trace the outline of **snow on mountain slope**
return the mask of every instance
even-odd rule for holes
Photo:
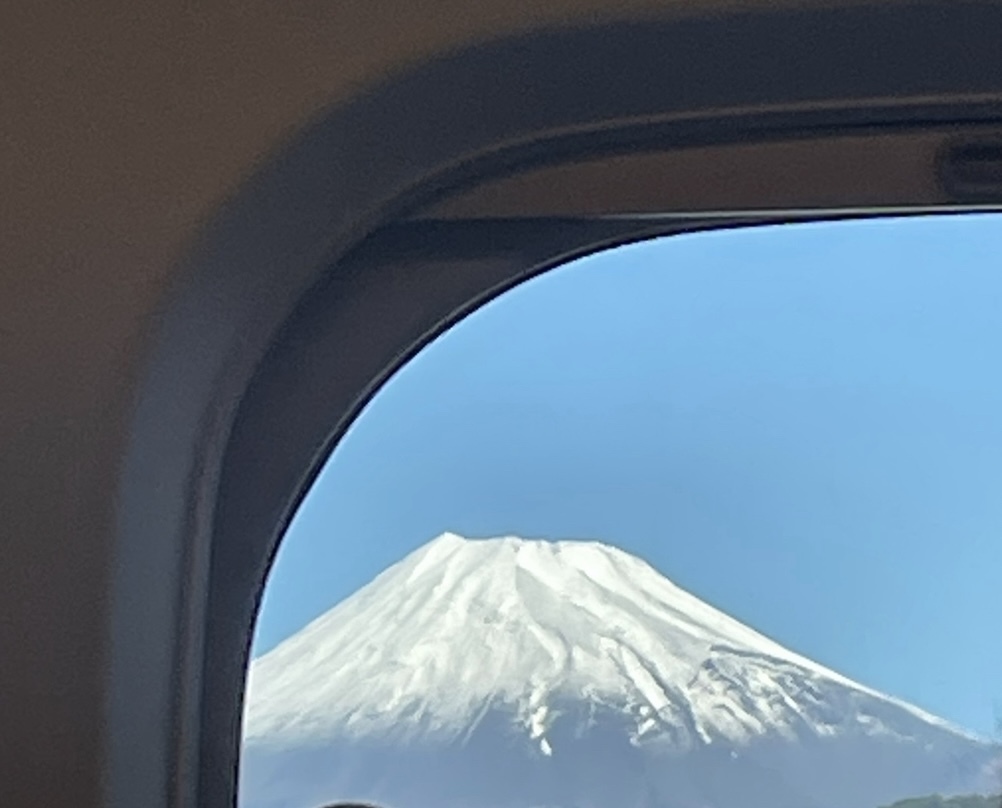
[[[972,787],[992,754],[987,745],[928,713],[864,687],[790,651],[675,586],[646,563],[622,551],[599,543],[527,541],[515,538],[471,540],[447,533],[421,548],[250,666],[245,724],[245,804],[280,805],[283,799],[254,796],[281,794],[282,771],[298,771],[293,792],[328,800],[325,784],[342,795],[382,797],[399,805],[468,804],[529,808],[544,792],[552,805],[578,805],[598,792],[581,790],[583,768],[605,768],[608,782],[621,778],[638,806],[726,806],[735,801],[714,784],[724,772],[757,790],[764,808],[820,806],[870,808],[889,797]],[[489,776],[469,777],[450,804],[440,784],[453,770],[476,771],[486,760],[510,768],[518,780],[537,782],[528,792],[503,781],[480,793]],[[580,782],[570,791],[560,785],[569,775]]]

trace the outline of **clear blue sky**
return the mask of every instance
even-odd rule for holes
[[[380,392],[336,451],[291,526],[266,594],[254,652],[262,653],[374,577],[379,571],[446,529],[472,536],[516,534],[528,537],[600,539],[642,556],[675,582],[800,653],[983,733],[994,732],[994,710],[1002,699],[1002,217],[964,216],[784,226],[692,235],[642,243],[586,258],[529,282],[479,311],[431,345]]]

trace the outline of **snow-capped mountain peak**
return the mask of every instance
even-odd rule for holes
[[[989,745],[910,705],[871,690],[793,652],[679,588],[642,560],[598,542],[470,539],[447,533],[420,548],[254,663],[249,672],[242,771],[244,808],[285,808],[351,798],[410,808],[572,808],[620,808],[875,808],[906,796],[997,787],[984,773],[997,755]]]
[[[463,734],[489,704],[509,704],[529,734],[549,746],[544,734],[559,702],[584,698],[590,704],[612,706],[632,718],[634,738],[669,733],[680,743],[710,743],[717,737],[739,743],[762,733],[844,732],[847,719],[855,732],[893,732],[881,715],[892,706],[919,721],[947,729],[944,721],[863,687],[791,651],[680,589],[642,560],[602,543],[533,541],[512,537],[470,540],[448,532],[423,546],[255,663],[250,672],[246,737],[302,739],[345,730],[361,733],[396,731]],[[833,687],[841,698],[879,706],[879,710],[835,717],[823,698]],[[737,702],[730,693],[736,683],[744,692]]]

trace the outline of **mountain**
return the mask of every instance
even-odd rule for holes
[[[940,795],[935,795],[905,799],[885,808],[1000,808],[1002,804],[1002,796],[997,795],[961,795],[950,797],[944,797]]]
[[[984,741],[920,709],[862,686],[782,646],[685,592],[637,557],[601,543],[529,541],[516,538],[471,540],[447,533],[416,551],[250,666],[240,787],[242,808],[306,808],[336,799],[366,799],[393,808],[867,808],[919,794],[995,790],[989,771],[997,751]]]

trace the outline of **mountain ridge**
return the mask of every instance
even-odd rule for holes
[[[409,776],[419,778],[445,760],[453,761],[444,770],[482,766],[491,758],[523,773],[560,804],[572,805],[554,773],[577,760],[576,772],[618,760],[618,776],[640,778],[638,805],[704,808],[724,808],[730,798],[713,782],[724,769],[774,797],[764,808],[841,808],[857,797],[870,806],[905,795],[895,783],[914,782],[915,791],[962,789],[975,780],[990,756],[988,743],[918,708],[857,683],[786,648],[676,586],[647,563],[615,547],[597,542],[553,542],[506,537],[473,540],[446,533],[415,551],[251,665],[248,682],[245,745],[256,761],[306,759],[297,750],[358,761],[347,768],[365,775],[338,781],[350,792],[364,779],[387,782],[387,794],[416,793],[403,773],[374,776],[379,755],[426,761]],[[873,794],[841,782],[854,769],[874,778]],[[807,798],[813,779],[842,794],[843,800]],[[498,804],[520,808],[534,795],[516,790]],[[483,799],[473,780],[455,800]],[[494,791],[507,793],[514,785],[501,781]]]

